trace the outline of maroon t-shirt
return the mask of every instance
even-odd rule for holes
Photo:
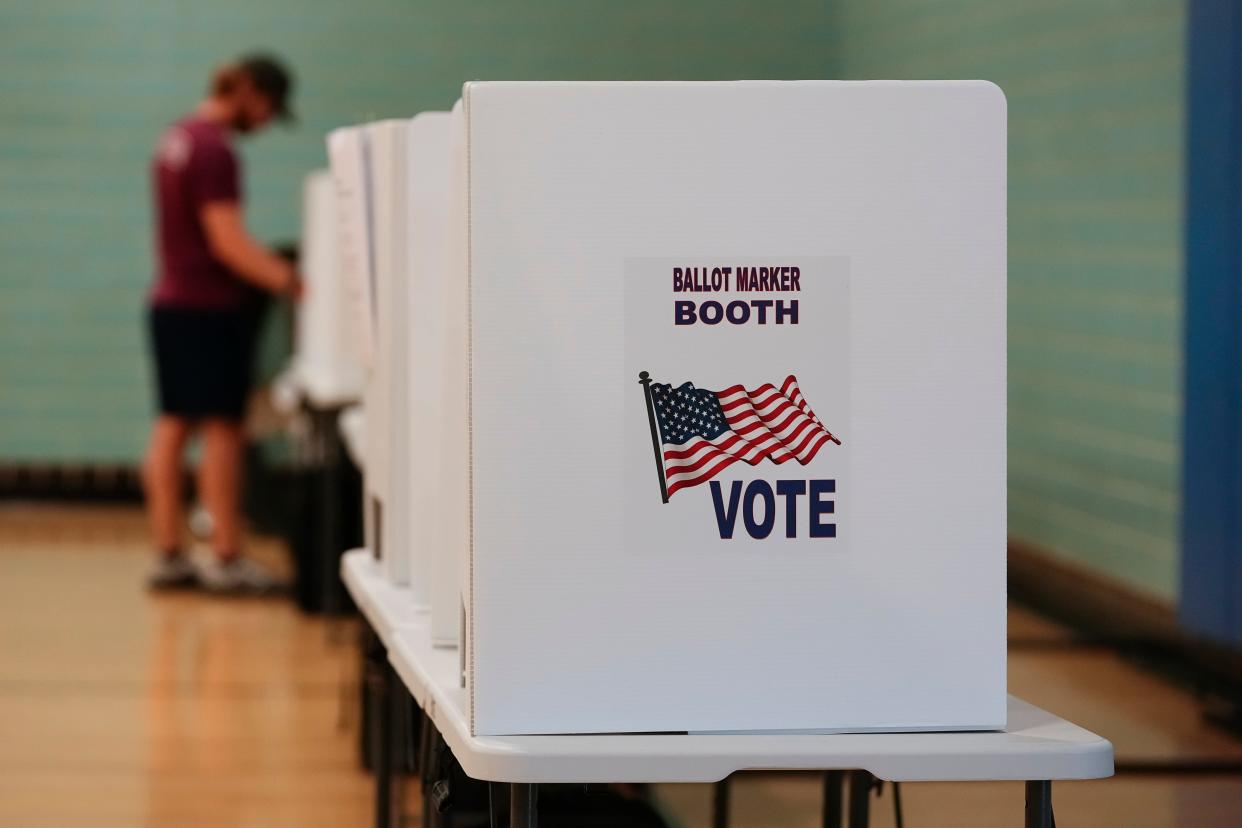
[[[204,203],[220,201],[241,202],[240,162],[223,127],[191,115],[173,124],[161,136],[151,165],[155,199],[157,266],[156,278],[150,300],[156,306],[201,309],[239,309],[247,292],[243,283],[211,253],[199,215]]]

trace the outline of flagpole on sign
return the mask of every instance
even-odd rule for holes
[[[659,478],[662,501],[666,504],[669,499],[665,477],[661,447],[650,386],[651,380],[648,372],[642,370],[639,375],[639,382],[643,387],[652,438],[653,448]]]

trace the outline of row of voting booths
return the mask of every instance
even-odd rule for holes
[[[303,184],[301,241],[296,254],[307,293],[296,309],[292,359],[273,384],[272,400],[277,411],[293,418],[294,456],[285,497],[286,519],[282,522],[296,565],[295,599],[303,611],[336,614],[349,604],[337,573],[343,548],[358,543],[362,535],[362,516],[359,509],[361,451],[347,451],[351,441],[356,443],[362,420],[361,402],[366,380],[360,352],[356,316],[348,311],[346,282],[342,278],[336,188],[327,169],[308,174]]]
[[[365,417],[359,452],[364,470],[363,509],[366,542],[393,583],[407,587],[412,601],[430,613],[438,645],[456,647],[460,638],[459,573],[466,544],[469,508],[466,487],[466,404],[465,282],[449,275],[463,269],[457,258],[465,228],[449,225],[456,172],[451,165],[452,129],[460,126],[448,112],[428,112],[408,120],[393,119],[334,131],[328,136],[342,278],[347,287],[336,312],[355,319],[353,349],[363,369],[362,409]]]
[[[344,417],[364,472],[365,545],[428,620],[432,643],[457,650],[474,736],[659,732],[989,730],[1005,726],[1006,352],[1006,110],[1001,91],[985,82],[807,82],[707,83],[468,83],[453,109],[337,129],[326,136],[330,173],[313,174],[306,187],[307,233],[326,235],[321,272],[309,273],[302,325],[331,332],[299,344],[308,370],[338,375],[355,384],[363,413]]]

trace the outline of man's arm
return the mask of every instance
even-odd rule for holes
[[[209,201],[200,208],[200,219],[211,253],[240,278],[274,294],[296,294],[298,281],[295,270],[289,263],[254,240],[245,228],[240,205],[233,201]]]

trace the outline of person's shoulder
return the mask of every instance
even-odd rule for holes
[[[181,170],[188,166],[197,167],[204,165],[236,163],[235,153],[226,133],[222,128],[211,122],[191,115],[178,120],[166,127],[158,140],[155,155],[157,164],[166,169]]]
[[[227,132],[221,127],[213,122],[192,116],[188,116],[170,125],[161,144],[167,143],[180,152],[187,160],[202,162],[211,162],[235,160],[235,153]]]
[[[156,144],[155,159],[160,166],[173,169],[179,169],[185,166],[192,154],[196,143],[193,126],[184,118],[169,125],[162,131]]]
[[[232,152],[231,142],[225,129],[214,122],[193,116],[188,116],[172,124],[171,129],[181,130],[190,137],[196,146],[219,148]]]

